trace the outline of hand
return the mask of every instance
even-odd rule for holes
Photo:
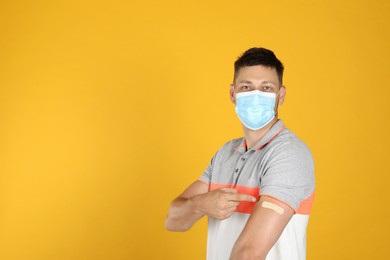
[[[227,218],[231,216],[235,211],[240,202],[243,201],[255,202],[256,198],[250,195],[244,194],[239,194],[236,189],[230,188],[220,188],[207,193],[199,195],[194,198],[197,202],[199,210],[209,216],[215,218],[222,220]]]

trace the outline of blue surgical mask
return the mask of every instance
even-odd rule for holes
[[[269,123],[274,119],[275,115],[274,107],[277,94],[273,93],[266,92],[262,92],[258,90],[253,90],[253,91],[237,93],[236,96],[236,112],[241,122],[248,128],[252,130],[257,130],[262,128]]]

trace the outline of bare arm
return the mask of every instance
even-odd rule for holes
[[[196,181],[187,188],[179,197],[172,201],[168,213],[166,220],[166,228],[171,231],[185,231],[190,229],[195,222],[205,215],[207,215],[219,219],[224,219],[230,217],[236,209],[240,201],[255,201],[256,199],[252,196],[245,194],[238,194],[236,189],[228,188],[223,188],[208,192],[208,186],[198,181]]]
[[[198,208],[195,197],[208,192],[208,186],[204,184],[199,181],[196,181],[189,186],[181,195],[172,201],[167,215],[165,224],[167,230],[174,231],[185,231],[191,228],[194,223],[199,219],[204,216],[204,213],[198,210]]]
[[[294,213],[292,209],[286,205],[270,197],[262,196],[256,205],[246,225],[236,242],[231,253],[230,260],[264,260],[268,253],[279,237],[290,220]]]

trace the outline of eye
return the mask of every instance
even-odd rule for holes
[[[241,88],[243,90],[248,90],[251,88],[247,85],[242,85]]]
[[[273,90],[272,86],[263,86],[262,90],[263,88],[263,91],[272,91]]]

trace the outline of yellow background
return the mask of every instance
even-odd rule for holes
[[[164,220],[170,201],[201,174],[218,148],[225,142],[242,135],[241,127],[227,94],[233,74],[233,61],[247,48],[258,46],[271,48],[285,64],[286,103],[281,107],[280,114],[286,125],[310,146],[316,162],[317,194],[308,231],[308,259],[388,259],[390,165],[389,112],[390,2],[361,0],[303,1],[240,1],[236,2],[204,0],[192,1],[3,1],[0,6],[0,260],[24,259],[176,259],[197,260],[205,258],[207,220],[203,219],[187,233],[171,233],[164,230]]]

